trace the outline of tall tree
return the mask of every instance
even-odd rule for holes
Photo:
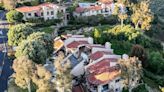
[[[11,10],[15,8],[16,6],[16,0],[3,0],[3,4],[5,9],[7,10]]]
[[[21,43],[19,43],[21,44],[17,47],[15,55],[17,58],[21,56],[26,56],[30,59],[36,63],[41,64],[45,63],[48,53],[47,55],[47,48],[45,48],[43,43],[37,40],[25,40]]]
[[[97,44],[99,42],[97,41],[101,38],[101,34],[100,31],[96,28],[94,30],[94,37]]]
[[[133,46],[131,50],[130,56],[132,57],[136,56],[134,57],[138,57],[138,59],[142,62],[142,66],[145,67],[147,67],[147,61],[146,63],[147,59],[147,54],[145,50],[142,46],[138,45],[133,45]]]
[[[29,35],[35,31],[31,28],[31,26],[24,24],[19,24],[14,26],[13,26],[9,29],[8,36],[8,44],[12,46],[19,46],[17,45],[23,41],[21,40],[25,40],[27,37]]]
[[[122,29],[124,24],[124,20],[128,18],[126,17],[128,17],[126,13],[119,13],[118,16],[120,18],[121,22],[121,29]]]
[[[140,2],[140,3],[133,5],[132,10],[133,10],[133,14],[131,15],[131,19],[134,24],[135,24],[135,28],[138,29],[138,26],[141,25],[141,29],[143,30],[147,30],[151,27],[150,23],[152,22],[153,18],[153,16],[149,8],[149,0],[144,1],[146,0]]]
[[[72,85],[71,80],[72,82],[72,77],[70,73],[71,68],[69,59],[68,61],[64,63],[62,62],[64,58],[65,57],[63,53],[61,53],[54,62],[54,65],[56,69],[56,81],[57,79],[56,85],[57,89],[61,91],[62,92],[71,92]]]
[[[37,32],[33,33],[26,38],[29,40],[37,40],[41,42],[41,44],[42,42],[45,48],[46,50],[47,48],[47,51],[48,55],[52,54],[53,50],[53,39],[51,35],[43,32]]]
[[[121,59],[119,60],[119,64],[121,68],[121,77],[125,79],[124,82],[127,86],[127,87],[129,90],[129,92],[132,92],[132,90],[138,83],[142,75],[142,65],[140,61],[135,57],[131,57],[126,59]]]
[[[35,66],[35,65],[31,60],[30,61],[27,57],[23,56],[21,57],[20,57],[14,60],[13,67],[13,68],[15,72],[14,74],[15,82],[18,86],[25,89],[26,88],[28,88],[28,92],[31,92],[31,84],[30,86],[31,82],[31,78],[34,72],[33,70]]]
[[[23,14],[15,10],[13,10],[9,11],[6,15],[7,21],[10,23],[14,23],[21,22],[23,18]]]
[[[36,92],[54,92],[55,90],[55,86],[54,88],[55,84],[51,82],[52,75],[49,71],[45,69],[45,67],[41,65],[37,65],[36,68],[35,74],[33,75],[32,79],[35,84],[36,84],[38,88]]]

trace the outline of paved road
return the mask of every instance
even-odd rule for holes
[[[4,65],[3,66],[2,72],[0,76],[0,92],[4,92],[7,88],[7,81],[9,77],[13,72],[12,68],[11,70],[12,62],[7,56],[5,58],[4,55],[7,54],[1,51],[0,52],[0,65]],[[0,38],[0,44],[4,44],[2,43],[7,42],[7,33],[7,29],[0,29],[0,33],[2,33],[2,36],[6,36],[3,40],[3,38]],[[5,20],[5,15],[4,17],[5,12],[0,12],[0,18],[1,20]],[[4,64],[3,64],[3,60],[4,60]]]

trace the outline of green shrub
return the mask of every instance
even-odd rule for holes
[[[54,29],[50,27],[46,27],[44,28],[40,31],[51,34],[54,30]]]
[[[43,22],[45,20],[42,18],[29,18],[28,17],[27,22],[31,23],[35,23],[38,24]]]
[[[164,59],[161,53],[160,52],[156,52],[152,51],[154,52],[150,52],[148,60],[149,68],[150,71],[155,73],[158,74],[163,74],[164,72]]]
[[[150,92],[146,89],[145,84],[142,84],[137,87],[133,89],[132,88],[132,92]]]
[[[130,49],[131,49],[132,45],[130,42],[126,41],[119,41],[113,40],[112,42],[111,40],[112,48],[113,50],[114,48],[114,53],[117,54],[121,55],[127,53],[129,53]]]

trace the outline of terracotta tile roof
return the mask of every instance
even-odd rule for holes
[[[118,70],[114,70],[116,71],[109,72],[107,71],[100,74],[90,74],[87,78],[88,82],[95,85],[103,84],[107,83],[111,81],[115,78],[120,75],[120,71]]]
[[[55,5],[56,6],[55,4],[49,3],[44,3],[42,4],[41,4],[37,6],[25,6],[18,8],[16,8],[17,11],[22,12],[27,12],[36,11],[40,11],[42,8],[42,6],[47,6],[45,7],[53,8],[51,7]]]
[[[87,44],[86,46],[91,49],[95,47],[96,48],[104,48],[106,47],[101,45],[95,44]]]
[[[80,84],[79,86],[75,86],[72,88],[72,92],[84,92],[84,90],[82,86]]]
[[[59,49],[63,47],[64,46],[64,42],[60,39],[59,39],[55,41],[54,44],[54,49],[58,50]]]
[[[86,11],[90,11],[91,10],[95,11],[103,9],[101,6],[91,6],[86,8],[78,7],[76,8],[75,12],[80,13]]]
[[[99,59],[100,58],[104,56],[102,55],[109,55],[113,53],[111,52],[107,51],[109,52],[105,51],[98,51],[90,55],[90,59],[95,60]]]
[[[84,12],[85,8],[79,7],[77,7],[75,11],[78,13]]]
[[[37,11],[41,10],[41,8],[36,6],[31,7],[25,6],[24,7],[16,8],[17,11],[22,12],[26,12]]]
[[[111,69],[110,69],[110,62],[116,62],[117,60],[116,58],[106,58],[101,60],[102,60],[95,64],[90,66],[89,68],[87,68],[87,71],[89,71],[90,73],[99,73],[104,71],[104,68],[106,71],[107,69],[110,71]],[[109,69],[108,68],[109,68]]]
[[[67,45],[67,48],[76,48],[80,45],[87,44],[89,43],[86,41],[75,41],[71,42],[71,43]]]
[[[112,0],[99,0],[99,2],[106,4],[110,4],[114,1]]]
[[[90,74],[87,76],[87,81],[88,79],[89,83],[97,85],[99,84],[103,84],[108,82],[112,80],[119,75],[120,75],[120,69],[118,67],[114,66],[115,67],[110,67],[110,62],[115,61],[117,60],[115,59],[103,59],[103,60],[93,65],[88,68],[87,69]]]

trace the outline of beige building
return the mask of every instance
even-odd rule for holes
[[[25,6],[18,8],[16,8],[16,10],[22,13],[23,13],[24,17],[23,19],[26,20],[30,18],[43,18],[45,20],[54,19],[58,19],[58,12],[60,12],[64,14],[65,14],[66,10],[66,8],[62,6],[56,5],[58,4],[48,3],[44,3],[42,4],[41,4],[37,6]]]

